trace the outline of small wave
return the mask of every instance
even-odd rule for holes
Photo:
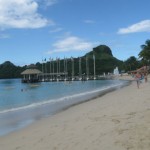
[[[124,83],[118,83],[118,84],[106,86],[102,88],[90,91],[84,92],[85,93],[80,93],[68,96],[63,97],[61,98],[48,100],[37,103],[30,104],[25,106],[14,108],[9,109],[0,111],[0,114],[9,113],[7,112],[12,112],[16,111],[23,110],[31,108],[37,107],[48,104],[56,103],[64,101],[66,101],[77,98],[82,97],[86,95],[86,96],[92,94],[103,92],[104,92],[110,89],[119,87],[124,85]]]

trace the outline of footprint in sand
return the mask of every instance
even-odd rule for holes
[[[20,149],[22,147],[17,146],[19,147],[16,147],[16,150]]]
[[[116,123],[114,124],[119,124],[120,122],[120,120],[114,119],[112,119],[112,122]]]
[[[127,115],[135,115],[136,113],[137,112],[132,112]]]
[[[120,129],[117,131],[119,135],[125,133],[123,132],[128,131],[128,129]]]

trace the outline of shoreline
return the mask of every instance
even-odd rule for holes
[[[61,105],[61,100],[60,103],[55,103],[51,106],[51,101],[43,102],[39,105],[35,104],[34,106],[36,107],[30,107],[30,105],[19,108],[12,109],[5,113],[5,112],[0,113],[0,122],[1,120],[0,129],[0,137],[10,134],[11,132],[15,132],[18,130],[20,130],[29,126],[33,123],[43,118],[46,118],[63,111],[69,108],[91,100],[93,100],[106,94],[113,91],[128,85],[131,82],[127,81],[118,83],[118,79],[116,83],[111,85],[107,87],[107,86],[103,88],[97,89],[83,93],[78,94],[77,93],[78,97],[70,96],[67,97],[71,99],[66,101],[64,101]],[[52,108],[53,105],[54,108]]]
[[[130,86],[131,83],[132,85],[132,81],[128,80],[130,81],[126,80],[129,82],[125,84],[118,87],[119,86],[111,88],[105,91],[105,90],[100,92],[100,94],[94,97],[87,99],[83,101],[81,101],[77,103],[75,103],[71,105],[65,107],[55,112],[53,115],[57,115],[57,114],[72,108],[73,107],[78,105],[83,104],[87,102],[95,100],[102,97],[107,94],[113,92],[114,92],[119,89],[129,86]],[[47,116],[50,117],[52,116]]]
[[[104,150],[112,149],[113,150],[121,150],[128,149],[139,150],[143,149],[145,150],[149,149],[150,139],[149,120],[150,110],[150,97],[149,99],[150,82],[146,83],[142,83],[140,89],[137,89],[135,82],[132,82],[131,85],[125,87],[106,94],[93,100],[88,101],[68,108],[52,116],[37,121],[26,128],[20,130],[9,134],[0,138],[0,144],[2,149],[5,150],[11,149],[12,150],[18,149],[25,150],[30,149],[34,150],[61,149],[70,150],[85,149],[89,150],[94,149],[99,149],[100,146]]]

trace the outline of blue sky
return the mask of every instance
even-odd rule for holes
[[[12,62],[16,65],[26,65],[38,62],[42,62],[42,59],[47,58],[45,59],[60,57],[60,58],[69,57],[79,57],[92,50],[92,48],[102,44],[104,44],[110,47],[114,56],[121,60],[125,60],[131,56],[138,57],[138,54],[141,50],[141,45],[144,44],[147,39],[150,39],[150,17],[149,12],[150,0],[0,0],[0,64],[8,60]]]

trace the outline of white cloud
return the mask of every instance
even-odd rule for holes
[[[63,28],[59,28],[61,27],[54,29],[48,32],[53,33],[59,32],[63,30]]]
[[[57,0],[33,0],[39,3],[41,8],[47,9],[46,8],[55,4],[59,1]]]
[[[150,20],[146,20],[142,21],[138,23],[132,25],[126,28],[123,28],[119,29],[118,34],[125,34],[139,32],[150,32]]]
[[[66,39],[59,40],[55,43],[53,44],[53,48],[54,50],[49,51],[48,54],[56,53],[60,52],[64,52],[77,51],[89,50],[90,49],[93,47],[93,43],[87,42],[84,40],[74,36],[72,36],[65,38]]]
[[[38,12],[38,7],[39,7],[37,2],[35,1],[37,0],[0,0],[0,27],[1,29],[14,28],[38,28],[43,27],[49,24],[54,24],[53,21],[49,20],[48,20],[40,15]]]
[[[58,0],[43,0],[46,5],[46,6],[50,6],[56,3],[57,3]]]
[[[92,20],[84,20],[84,23],[90,24],[94,24],[96,22]]]

